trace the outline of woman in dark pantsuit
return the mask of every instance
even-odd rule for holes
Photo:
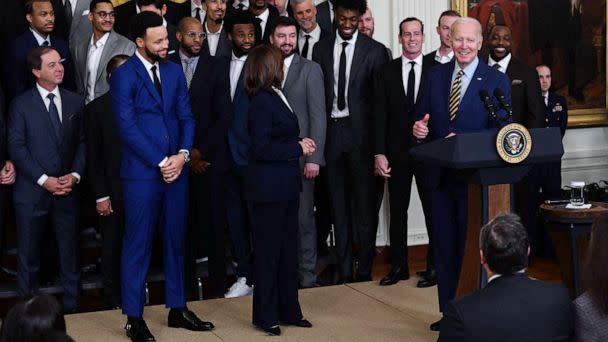
[[[253,228],[254,259],[253,264],[254,285],[253,304],[253,324],[271,335],[280,335],[279,323],[311,328],[312,324],[303,318],[298,299],[298,262],[297,253],[298,201],[301,184],[301,173],[298,161],[300,156],[313,154],[316,144],[309,138],[300,139],[298,121],[280,89],[283,78],[283,59],[280,51],[276,48],[268,46],[260,46],[250,51],[244,73],[245,89],[251,100],[249,110],[249,129],[251,138],[250,167],[251,196],[255,224]]]

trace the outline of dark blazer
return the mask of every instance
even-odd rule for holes
[[[229,130],[228,135],[229,147],[233,161],[238,165],[247,165],[249,158],[250,139],[249,135],[248,122],[250,101],[244,89],[244,73],[245,65],[240,73],[234,96],[232,100],[233,108],[233,118],[231,127]]]
[[[221,28],[220,35],[218,45],[216,51],[216,53],[214,57],[226,59],[230,59],[232,55],[232,44],[228,37],[227,33],[224,27]],[[209,46],[208,39],[205,39],[202,44],[201,55],[205,54],[206,55],[210,56]],[[207,32],[204,23],[202,28]]]
[[[27,29],[28,25],[25,16],[25,10],[24,1],[20,0],[2,0],[0,3],[0,46],[5,47],[9,46],[10,43]]]
[[[455,58],[451,62],[433,67],[426,74],[423,91],[423,97],[419,104],[417,119],[422,118],[426,113],[430,114],[429,123],[429,135],[426,140],[444,139],[452,130],[456,134],[475,132],[495,128],[496,124],[491,118],[479,97],[479,91],[483,89],[492,95],[496,88],[500,88],[509,102],[511,92],[508,78],[500,72],[489,67],[480,59],[471,81],[461,101],[457,114],[457,118],[453,124],[449,122],[449,97],[451,90],[451,79],[455,66]],[[427,180],[432,188],[438,186],[443,171],[435,167],[427,167]],[[506,117],[505,111],[500,110],[497,116]],[[497,109],[499,105],[497,99],[492,99]]]
[[[545,122],[545,126],[550,127],[560,127],[561,136],[564,137],[568,122],[568,110],[567,103],[565,98],[552,92],[548,92],[548,105],[544,106]]]
[[[509,78],[511,85],[511,98],[513,109],[513,122],[522,124],[528,128],[536,128],[545,127],[544,118],[544,106],[540,88],[540,84],[538,74],[535,69],[525,64],[514,57],[512,57],[507,68],[506,73]]]
[[[574,342],[600,342],[608,340],[608,315],[602,312],[589,292],[586,292],[574,300],[574,336],[572,340]]]
[[[299,138],[299,129],[297,117],[285,104],[279,96],[272,91],[261,90],[251,100],[249,111],[249,128],[251,139],[250,164],[251,195],[254,202],[269,202],[297,200],[301,189],[301,173],[298,159],[303,153],[302,149],[298,142]]]
[[[129,27],[131,18],[137,14],[136,9],[136,0],[130,0],[114,8],[115,14],[115,19],[114,30],[118,33],[126,37],[130,37]]]
[[[374,78],[379,67],[388,62],[388,57],[385,46],[370,38],[365,35],[359,33],[355,47],[348,85],[348,103],[352,128],[354,135],[355,143],[367,153],[371,153],[372,123],[375,118],[373,107]],[[313,51],[313,60],[319,64],[324,74],[326,113],[329,119],[331,115],[334,93],[334,60],[333,51],[336,37],[335,33],[315,44]],[[326,143],[326,160],[333,160],[337,156],[334,152],[332,137],[328,135]]]
[[[429,66],[433,66],[441,64],[441,63],[435,60],[436,50],[435,50],[423,56],[423,63],[428,65]]]
[[[110,89],[112,108],[115,115],[119,133],[122,140],[121,153],[121,178],[125,179],[148,180],[157,180],[161,176],[157,166],[165,157],[176,154],[180,149],[191,150],[195,127],[195,123],[191,112],[185,78],[181,67],[169,62],[159,63],[160,77],[163,95],[160,96],[143,64],[135,54],[113,73],[110,82]],[[137,111],[132,111],[135,106]]]
[[[402,76],[402,56],[379,68],[376,82],[374,100],[374,107],[375,117],[373,121],[374,127],[374,154],[384,154],[390,162],[406,162],[409,158],[407,151],[414,143],[413,136],[408,133],[416,120],[415,107],[408,108]],[[434,65],[428,63],[423,57],[421,79],[417,96],[414,103],[419,103],[423,95],[425,73]]]
[[[480,342],[491,341],[495,342],[556,341],[569,341],[573,328],[573,313],[567,290],[563,286],[545,283],[541,281],[531,279],[525,274],[515,274],[517,275],[503,276],[495,279],[479,292],[448,303],[443,312],[439,342],[457,341]]]
[[[60,92],[62,107],[62,136],[56,136],[47,110],[38,90],[34,87],[15,98],[11,105],[9,114],[8,141],[8,151],[19,175],[15,183],[13,199],[15,203],[30,204],[38,203],[45,196],[53,196],[36,182],[44,173],[49,176],[58,177],[75,171],[84,177],[85,157],[85,148],[82,116],[84,103],[83,98],[76,94],[60,88]]]
[[[278,11],[275,7],[271,5],[266,5],[268,6],[269,14],[267,22],[265,27],[263,37],[261,33],[262,32],[261,27],[261,22],[258,18],[258,25],[255,25],[256,41],[256,45],[263,44],[269,44],[270,30],[272,24],[276,19],[279,15]],[[251,12],[251,7],[250,10]]]
[[[177,26],[179,22],[182,18],[191,16],[191,0],[187,0],[182,3],[178,3],[171,1],[166,1],[167,7],[167,11],[165,15],[165,19],[170,23],[175,26]],[[201,10],[201,15],[204,19],[204,15]]]
[[[120,138],[116,124],[116,120],[112,111],[110,96],[108,92],[86,105],[84,109],[84,119],[85,139],[87,147],[86,159],[87,161],[87,174],[89,183],[95,199],[102,198],[108,196],[113,200],[122,200],[122,194],[120,178]]]
[[[35,84],[35,80],[33,75],[27,66],[27,56],[30,50],[39,45],[32,32],[28,29],[24,33],[17,37],[9,47],[5,56],[4,69],[4,80],[6,95],[9,101],[28,89],[32,88]],[[54,35],[50,35],[50,44],[57,50],[61,57],[65,59],[63,63],[64,67],[64,75],[62,88],[72,91],[76,91],[74,68],[70,51],[67,42],[59,37]]]
[[[6,129],[5,100],[1,85],[0,86],[0,168],[3,167],[7,159],[6,146],[7,133]]]
[[[317,10],[317,17],[316,15],[317,22],[323,30],[333,33],[335,31],[333,23],[331,19],[330,9],[329,5],[328,0],[316,6]]]
[[[193,147],[198,148],[204,159],[222,169],[228,169],[230,162],[227,133],[232,123],[233,108],[230,98],[229,63],[225,60],[201,54],[190,87],[190,101],[194,118],[196,122],[195,138]]]

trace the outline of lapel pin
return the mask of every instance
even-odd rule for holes
[[[480,77],[475,78],[479,81],[480,81],[483,79]]]

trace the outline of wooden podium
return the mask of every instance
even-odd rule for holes
[[[487,131],[476,133],[458,134],[452,137],[421,144],[411,149],[410,154],[417,160],[428,165],[451,169],[462,174],[468,180],[468,190],[467,233],[465,249],[456,297],[474,292],[484,286],[486,279],[482,276],[483,270],[480,264],[479,249],[479,238],[481,227],[500,213],[511,212],[514,200],[512,193],[513,184],[522,180],[531,169],[533,165],[560,160],[563,153],[563,148],[559,128],[530,129],[530,134],[532,138],[532,148],[527,158],[519,164],[508,164],[500,158],[496,149],[496,131]]]

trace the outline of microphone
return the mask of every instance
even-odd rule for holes
[[[495,108],[487,91],[483,89],[479,90],[479,95],[481,100],[484,104],[485,107],[488,111],[494,120],[497,120],[496,112],[496,108]]]
[[[512,115],[512,109],[511,104],[507,101],[504,93],[500,88],[496,88],[493,93],[494,95],[498,100],[502,108],[506,111],[510,118]]]

